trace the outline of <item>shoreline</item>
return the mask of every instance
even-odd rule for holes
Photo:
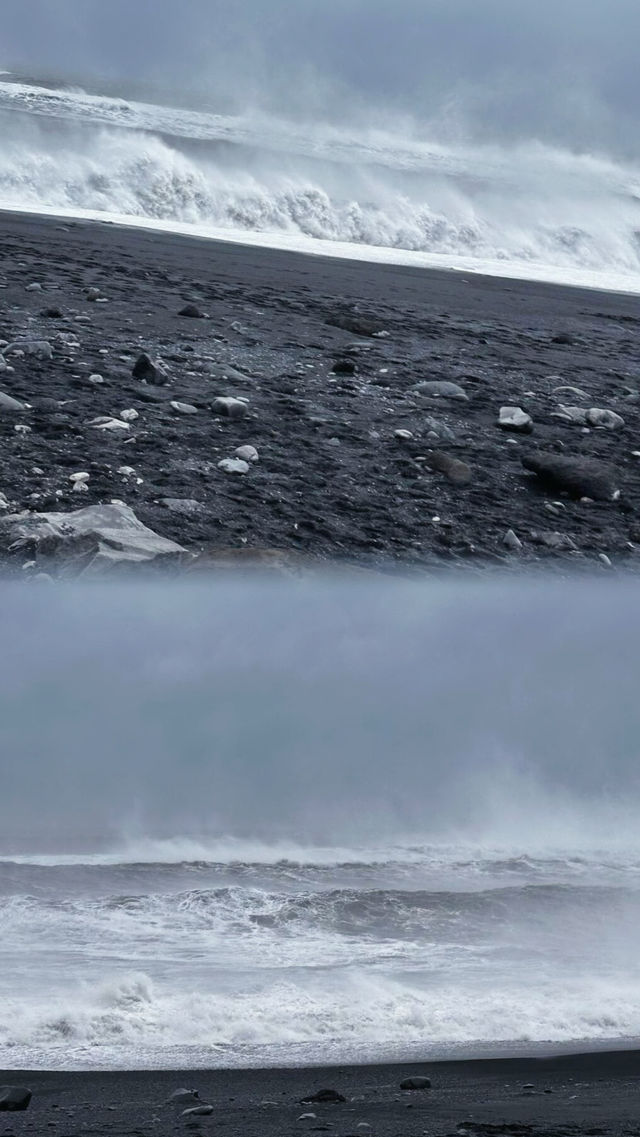
[[[537,1058],[513,1058],[298,1069],[214,1070],[157,1070],[146,1072],[43,1072],[15,1071],[0,1074],[0,1081],[26,1086],[34,1092],[29,1111],[0,1120],[0,1132],[23,1133],[39,1125],[68,1136],[89,1130],[106,1134],[174,1133],[191,1124],[204,1133],[222,1125],[229,1134],[270,1137],[325,1130],[330,1133],[414,1137],[452,1133],[538,1135],[561,1132],[577,1134],[637,1134],[638,1049]],[[184,1102],[175,1107],[166,1102],[180,1088],[198,1090],[199,1100],[212,1105],[211,1115],[183,1119]],[[303,1101],[324,1089],[332,1089],[345,1100],[328,1103]],[[431,1089],[411,1090],[400,1088],[405,1078],[430,1078]]]
[[[640,431],[640,401],[635,364],[638,315],[637,296],[568,286],[325,257],[86,221],[67,221],[43,215],[0,212],[0,337],[6,344],[26,339],[48,343],[49,357],[8,353],[0,388],[24,410],[0,416],[0,489],[8,512],[66,512],[120,500],[149,528],[200,559],[198,566],[236,571],[240,562],[288,574],[336,563],[367,568],[476,572],[544,567],[567,573],[640,569],[640,466],[635,449]],[[541,452],[604,465],[620,499],[587,501],[541,482],[523,466],[523,458]],[[596,429],[557,416],[565,402],[615,413],[622,427]],[[141,351],[164,361],[160,382],[138,381],[131,372]],[[501,429],[497,417],[502,406],[520,406],[533,422],[524,432]],[[257,447],[258,459],[239,476],[221,470],[239,447]],[[9,552],[13,539],[0,534],[0,567],[24,579],[24,559]],[[246,414],[236,421],[211,412],[216,397],[245,400]],[[96,416],[112,422],[126,409],[135,422],[116,431],[95,429]],[[455,384],[454,395],[430,394],[432,382]],[[74,492],[71,475],[87,471],[85,493]],[[194,304],[204,318],[181,317],[183,305]]]

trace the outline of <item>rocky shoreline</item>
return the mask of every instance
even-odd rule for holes
[[[246,564],[296,571],[302,565],[335,562],[372,568],[509,570],[537,566],[603,572],[640,567],[640,300],[635,296],[293,254],[94,223],[4,213],[0,233],[0,567],[17,576],[74,575],[124,564],[159,563],[178,571]],[[126,556],[123,515],[176,547],[173,555]],[[115,504],[121,536],[107,533],[114,510],[96,536],[95,509]]]

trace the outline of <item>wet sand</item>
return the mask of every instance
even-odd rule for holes
[[[640,1055],[635,1050],[543,1058],[527,1058],[314,1069],[81,1073],[0,1073],[0,1083],[29,1086],[34,1095],[30,1109],[25,1113],[0,1114],[0,1134],[51,1133],[63,1137],[85,1134],[122,1135],[224,1132],[231,1137],[296,1137],[309,1133],[326,1132],[336,1137],[426,1137],[505,1134],[520,1137],[623,1135],[629,1137],[640,1135]],[[210,1117],[182,1118],[182,1109],[167,1104],[167,1097],[182,1087],[199,1090],[200,1098],[214,1107]],[[302,1099],[324,1088],[334,1089],[347,1100],[338,1104],[301,1104]],[[431,1090],[405,1092],[398,1087],[405,1078],[420,1075],[431,1078]]]

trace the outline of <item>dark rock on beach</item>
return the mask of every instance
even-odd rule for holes
[[[30,1104],[32,1097],[32,1091],[24,1087],[8,1086],[0,1086],[0,1111],[5,1112],[19,1112],[26,1111]]]
[[[599,501],[612,501],[620,496],[620,481],[614,470],[595,460],[582,457],[572,457],[548,453],[533,453],[522,457],[522,464],[526,469],[535,473],[544,485],[557,492],[566,492],[575,497],[589,498]]]

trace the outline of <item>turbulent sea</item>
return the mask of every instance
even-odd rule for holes
[[[144,584],[105,588],[5,591],[2,638],[16,648],[0,655],[0,929],[0,1069],[280,1064],[400,1059],[623,1044],[640,1036],[640,918],[638,624],[635,585],[623,582],[496,581],[485,585],[358,580],[191,586]]]
[[[4,73],[0,78],[0,207],[103,218],[246,242],[363,259],[442,267],[640,292],[640,167],[598,154],[576,152],[532,141],[508,146],[434,143],[427,129],[406,123],[345,127],[281,120],[257,113],[233,116],[197,109],[159,105]]]

